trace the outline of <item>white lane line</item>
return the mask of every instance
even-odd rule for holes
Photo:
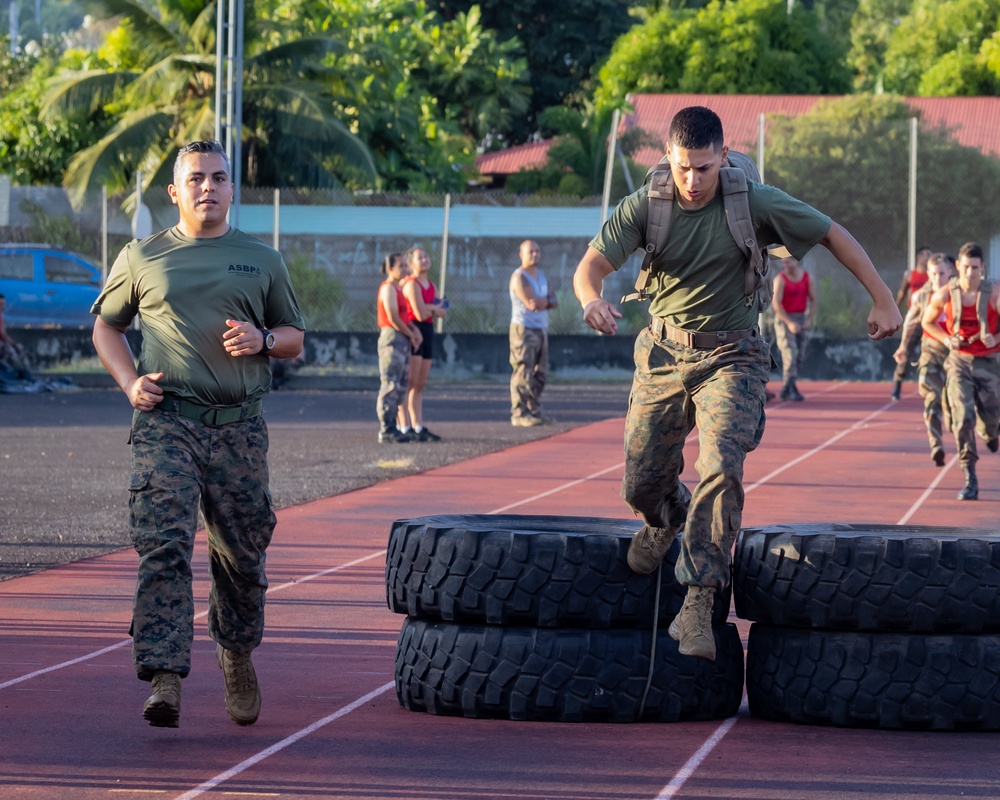
[[[37,677],[96,658],[108,653],[131,645],[132,639],[127,639],[115,644],[73,659],[62,662],[9,680],[0,684],[0,690],[7,688]],[[272,593],[327,575],[352,567],[374,558],[385,556],[386,551],[382,550],[347,563],[269,588],[267,592]],[[194,617],[195,620],[207,616],[208,610],[197,613]]]
[[[486,513],[488,514],[499,514],[503,512],[517,507],[555,494],[606,474],[621,469],[625,466],[624,462],[615,465],[591,474],[583,478],[569,482],[547,491],[499,508]]]
[[[657,796],[656,800],[667,800],[674,797],[714,748],[736,724],[738,717],[733,717],[724,721],[696,752],[685,763],[678,771],[670,782],[661,791]]]
[[[903,525],[907,523],[910,519],[919,509],[941,482],[947,473],[958,461],[959,455],[956,453],[948,463],[939,473],[908,511],[896,524]]]
[[[176,797],[175,800],[191,800],[213,789],[222,783],[239,774],[334,721],[350,713],[366,703],[380,696],[396,685],[394,681],[385,684],[329,715],[296,732],[192,789]]]
[[[868,424],[873,419],[894,405],[894,401],[878,409],[846,429],[835,435],[820,445],[788,462],[747,487],[743,492],[748,493],[754,489],[766,483],[778,475],[797,465],[832,445],[844,437]]]
[[[118,643],[65,662],[44,668],[10,680],[0,684],[0,690],[48,673],[89,660],[113,651],[130,644],[131,640],[126,640]]]
[[[358,558],[353,561],[299,578],[291,581],[268,588],[268,593],[272,593],[316,579],[355,566],[371,559],[385,556],[387,551],[383,550]],[[208,613],[206,611],[197,616],[201,616]]]

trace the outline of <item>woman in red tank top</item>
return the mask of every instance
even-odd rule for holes
[[[411,274],[403,283],[403,293],[416,326],[423,338],[421,345],[413,350],[411,357],[407,402],[401,405],[399,414],[400,430],[406,433],[412,428],[418,441],[439,441],[441,437],[429,431],[423,424],[422,399],[432,361],[432,352],[434,333],[434,319],[446,315],[442,301],[436,298],[436,289],[429,276],[430,258],[422,248],[416,247],[406,252],[406,260]]]

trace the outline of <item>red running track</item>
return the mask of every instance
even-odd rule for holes
[[[219,670],[200,615],[190,678],[185,679],[180,729],[151,729],[139,716],[149,686],[134,679],[127,634],[136,557],[128,550],[0,584],[0,798],[140,799],[151,798],[348,798],[352,800],[543,800],[706,798],[797,800],[999,797],[1000,775],[995,734],[889,732],[789,725],[753,719],[744,707],[736,718],[706,723],[603,725],[469,720],[409,712],[399,707],[392,686],[395,640],[403,618],[388,611],[384,599],[384,547],[392,519],[436,513],[495,513],[629,516],[619,498],[622,421],[616,418],[494,454],[279,512],[279,524],[269,558],[267,638],[254,657],[265,701],[259,723],[239,728],[226,717]],[[930,462],[915,392],[892,404],[885,384],[813,384],[806,386],[807,402],[771,405],[763,445],[747,459],[745,525],[818,521],[994,526],[1000,506],[1000,458],[982,450],[979,502],[963,504],[954,498],[963,481],[950,444],[948,466],[937,470]],[[202,611],[208,587],[203,543],[197,553],[196,593]],[[684,478],[694,480],[694,436]]]

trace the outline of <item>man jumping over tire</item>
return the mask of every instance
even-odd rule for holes
[[[679,530],[683,529],[682,551],[675,570],[678,581],[689,587],[682,609],[669,627],[681,653],[714,661],[717,650],[710,619],[715,593],[729,582],[732,546],[741,523],[744,494],[742,484],[744,456],[758,445],[764,429],[765,386],[770,362],[769,347],[757,330],[759,304],[754,287],[747,291],[746,256],[728,227],[720,175],[729,155],[719,117],[706,107],[689,107],[678,112],[671,123],[668,141],[669,168],[673,179],[673,221],[666,248],[652,260],[648,289],[652,322],[639,333],[634,347],[635,371],[626,424],[623,499],[645,523],[631,543],[627,561],[636,573],[654,573]],[[823,244],[863,284],[875,303],[868,319],[868,337],[879,340],[893,334],[903,322],[892,295],[863,249],[844,227],[804,203],[773,187],[748,181],[749,208],[758,247],[781,243],[799,260],[816,244]],[[645,244],[650,201],[648,183],[622,201],[594,239],[576,270],[573,284],[587,325],[604,334],[616,333],[621,311],[602,297],[603,280]],[[698,484],[690,497],[681,481],[684,440],[696,425],[699,429]],[[729,170],[724,179],[740,179]]]

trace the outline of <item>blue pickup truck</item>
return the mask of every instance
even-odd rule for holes
[[[9,328],[90,328],[94,318],[89,312],[101,289],[102,270],[78,254],[48,245],[34,244],[0,244],[0,293],[6,298],[5,325]]]

